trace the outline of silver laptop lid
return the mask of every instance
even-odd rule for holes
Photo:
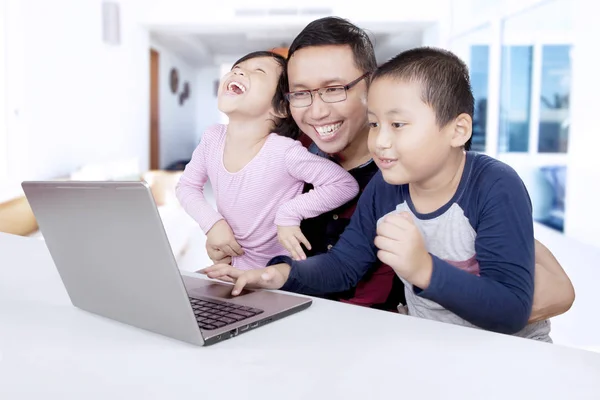
[[[72,302],[77,307],[122,322],[191,343],[201,345],[203,340],[195,318],[171,248],[150,190],[145,182],[23,182],[22,186],[33,211],[52,257]]]

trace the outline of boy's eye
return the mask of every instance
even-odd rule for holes
[[[402,128],[405,124],[406,123],[395,122],[393,124],[392,122],[392,127],[395,128]]]

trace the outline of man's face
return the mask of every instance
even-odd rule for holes
[[[313,98],[311,106],[299,107],[290,106],[292,116],[302,131],[311,138],[322,151],[331,154],[339,153],[348,147],[359,134],[367,128],[367,85],[364,79],[348,90],[346,100],[333,103],[324,102],[316,91],[312,93]],[[351,48],[346,45],[327,45],[303,48],[293,53],[288,62],[288,78],[290,91],[310,90],[335,85],[346,85],[365,73],[355,66],[353,54]]]

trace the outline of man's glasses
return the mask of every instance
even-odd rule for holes
[[[313,101],[313,93],[317,92],[324,103],[334,103],[346,100],[347,96],[347,91],[359,83],[363,79],[367,77],[370,73],[366,73],[346,85],[335,85],[309,90],[304,90],[285,93],[285,98],[289,101],[290,105],[297,108],[310,106]]]

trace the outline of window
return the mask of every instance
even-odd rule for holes
[[[499,152],[527,152],[529,147],[529,134],[532,68],[532,46],[503,46],[502,51],[501,84],[500,101],[499,139],[498,148]]]
[[[541,96],[540,103],[538,153],[566,153],[568,145],[569,123],[569,104],[571,77],[570,45],[544,45],[542,49],[541,80]]]
[[[472,151],[484,152],[486,144],[487,103],[488,97],[489,69],[489,45],[472,45],[470,51],[470,63],[469,67],[471,83],[475,102],[475,109],[473,121],[472,146]]]
[[[469,31],[453,39],[451,45],[451,50],[462,59],[469,69],[470,80],[475,103],[473,119],[472,144],[471,150],[478,152],[486,152],[489,141],[487,140],[488,130],[488,119],[490,72],[490,47],[492,39],[492,31],[490,26],[486,24]]]
[[[569,132],[569,100],[570,94],[572,25],[569,13],[569,2],[565,0],[550,0],[504,19],[501,24],[500,99],[498,125],[498,158],[512,166],[524,180],[532,199],[534,220],[562,232],[564,225],[565,197]]]

